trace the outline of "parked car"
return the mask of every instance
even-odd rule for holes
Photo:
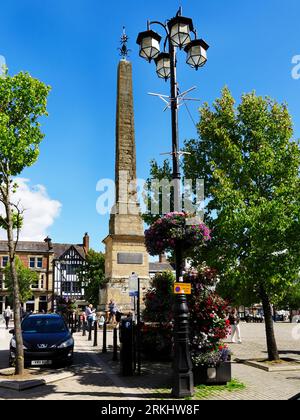
[[[24,348],[24,361],[25,367],[38,367],[51,366],[55,367],[62,366],[72,366],[73,360],[74,340],[63,318],[57,314],[33,314],[26,317],[21,324]],[[10,348],[9,365],[13,366],[16,356],[16,347],[15,330],[10,331],[13,336],[10,343]]]

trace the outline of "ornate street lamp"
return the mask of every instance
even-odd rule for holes
[[[182,16],[182,9],[180,8],[176,16],[168,21],[166,24],[158,21],[148,21],[147,31],[139,34],[137,39],[137,43],[140,47],[140,56],[150,62],[155,59],[157,76],[166,80],[170,80],[171,92],[170,101],[172,125],[172,145],[173,167],[174,193],[174,211],[182,211],[182,206],[181,186],[179,137],[178,126],[178,120],[179,96],[176,72],[177,66],[177,48],[184,48],[187,53],[187,63],[192,67],[196,69],[203,66],[207,60],[207,51],[209,47],[203,40],[198,40],[196,31],[194,30],[193,21],[189,18]],[[176,296],[176,301],[174,307],[174,361],[173,365],[174,375],[174,380],[172,393],[174,397],[181,398],[192,396],[194,391],[192,364],[190,354],[189,331],[189,314],[186,295],[182,294]],[[182,251],[180,244],[178,244],[175,251],[176,265],[176,278],[177,282],[183,281],[184,263]],[[151,25],[158,25],[165,29],[166,36],[164,42],[164,50],[160,53],[160,44],[162,37],[157,33],[151,30]],[[192,33],[195,39],[191,41]]]

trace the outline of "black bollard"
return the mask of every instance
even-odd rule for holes
[[[82,336],[86,336],[86,328],[87,324],[86,321],[83,320],[83,331]]]
[[[104,322],[103,327],[103,344],[102,353],[107,353],[107,326],[106,322]]]
[[[113,361],[118,361],[118,329],[116,328],[114,328],[113,333]]]
[[[93,346],[96,347],[98,346],[98,328],[97,319],[94,323],[94,341]]]
[[[88,341],[92,341],[92,328],[93,324],[92,321],[88,321],[88,333],[89,331],[88,337]]]

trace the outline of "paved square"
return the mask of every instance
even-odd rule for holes
[[[156,399],[157,390],[170,387],[172,371],[170,365],[153,365],[151,369],[147,369],[142,377],[123,378],[119,376],[119,365],[112,362],[112,354],[102,355],[101,351],[102,341],[102,335],[100,331],[98,341],[99,345],[96,349],[82,334],[74,334],[76,346],[75,366],[72,370],[74,374],[72,378],[38,388],[21,392],[0,389],[0,399],[21,399],[54,400],[67,399],[71,400],[86,399],[98,400],[129,399]],[[243,344],[229,345],[233,352],[233,377],[246,385],[246,389],[230,393],[226,391],[213,393],[208,399],[213,400],[287,400],[300,393],[300,372],[288,372],[270,373],[234,362],[235,358],[241,359],[266,357],[266,350],[264,324],[241,324]],[[300,325],[277,323],[275,327],[279,350],[282,356],[289,356],[300,359]],[[0,328],[0,368],[7,368],[9,335],[1,323]],[[112,344],[112,333],[108,332],[108,345]]]

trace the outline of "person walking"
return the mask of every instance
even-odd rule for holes
[[[241,344],[242,343],[240,327],[240,317],[239,317],[237,309],[233,309],[230,314],[229,317],[229,319],[231,327],[232,334],[231,337],[231,343],[236,343],[235,337],[236,339],[236,336],[239,344]]]
[[[96,310],[94,309],[92,304],[91,304],[86,308],[85,312],[88,325],[88,331],[91,331],[92,329],[94,319]]]
[[[10,306],[8,306],[4,312],[4,316],[6,327],[6,329],[9,329],[9,323],[11,319],[12,315],[12,312]]]
[[[110,300],[109,305],[109,323],[115,324],[116,322],[116,315],[118,311],[118,309],[116,303],[112,300]]]

